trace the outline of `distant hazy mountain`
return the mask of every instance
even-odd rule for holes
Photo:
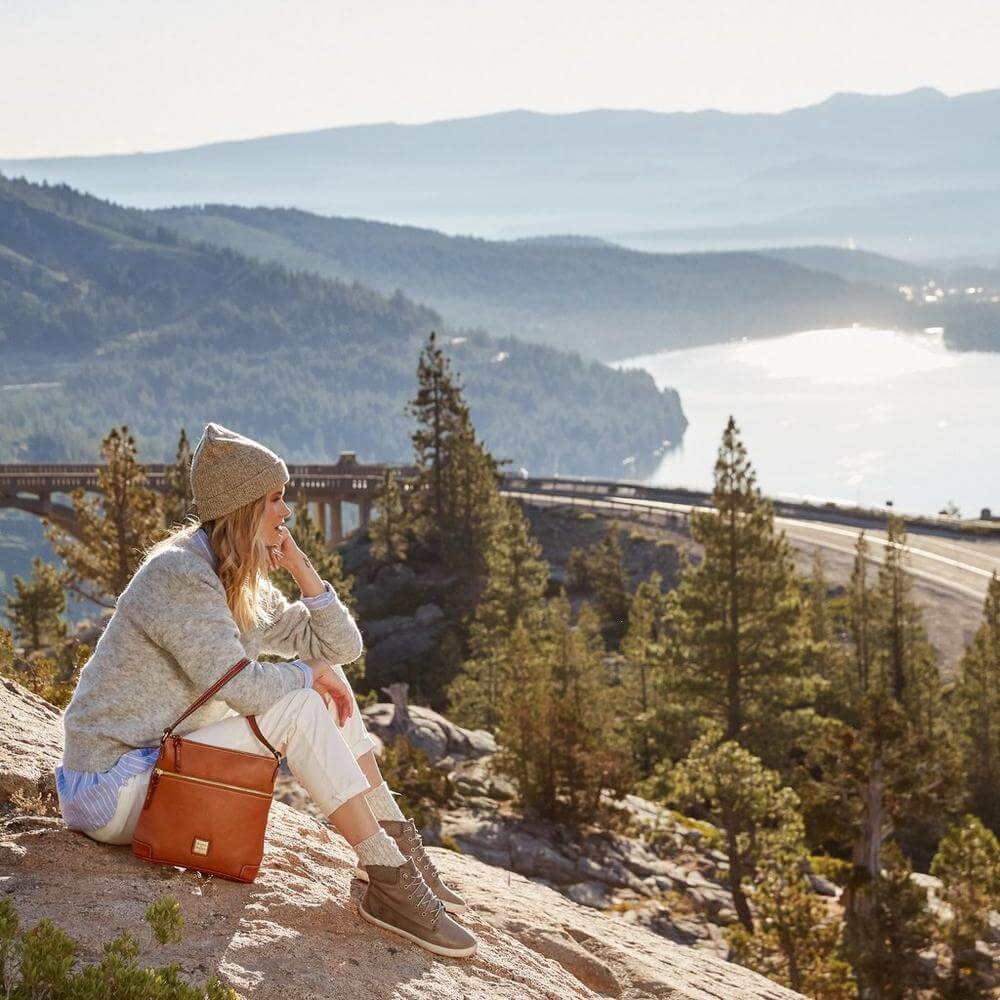
[[[836,275],[848,281],[895,286],[922,281],[939,276],[942,272],[940,268],[915,264],[863,250],[824,246],[769,247],[758,251],[766,256],[786,261],[801,267]]]
[[[820,202],[820,192],[816,192],[817,204],[787,212],[764,221],[740,224],[634,231],[618,235],[623,244],[649,250],[689,250],[706,246],[732,248],[759,248],[790,241],[805,243],[828,241],[843,245],[859,243],[911,261],[943,256],[948,260],[961,255],[989,256],[1000,244],[1000,187],[993,190],[923,190],[861,201],[857,198],[866,185],[842,203]]]
[[[855,242],[872,250],[904,257],[996,256],[1000,242],[996,224],[1000,170],[1000,90],[951,97],[925,88],[894,96],[838,94],[820,104],[779,114],[677,113],[607,110],[551,115],[522,110],[418,125],[381,124],[335,128],[151,154],[0,161],[0,171],[37,180],[64,181],[123,203],[147,207],[218,202],[283,207],[430,227],[444,232],[506,238],[570,232],[589,234],[652,250],[694,250],[769,244]]]
[[[216,420],[272,442],[291,462],[335,460],[342,450],[354,450],[360,460],[410,461],[412,423],[404,408],[415,392],[418,354],[432,328],[437,330],[465,389],[478,434],[496,455],[537,473],[643,476],[654,468],[664,440],[680,441],[687,423],[675,390],[659,390],[645,371],[620,371],[539,345],[446,327],[438,314],[398,293],[387,297],[354,281],[349,284],[260,262],[229,249],[190,243],[146,214],[110,204],[63,187],[43,187],[0,179],[0,461],[95,460],[100,437],[122,422],[138,435],[147,462],[171,458],[182,426],[195,435],[206,420]]]
[[[870,277],[871,266],[857,267],[854,276],[827,273],[806,250],[802,262],[747,253],[657,254],[636,252],[597,240],[563,237],[501,241],[449,236],[431,230],[352,219],[328,218],[294,210],[210,206],[154,211],[155,221],[196,240],[232,247],[240,252],[343,280],[356,280],[391,295],[396,289],[435,308],[454,322],[572,350],[606,361],[673,348],[744,337],[770,336],[810,327],[848,325],[854,322],[904,324],[907,310],[897,291],[843,280]],[[828,251],[829,262],[840,261],[837,250]],[[898,270],[909,266],[895,261]]]

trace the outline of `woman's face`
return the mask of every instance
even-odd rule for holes
[[[283,500],[285,488],[281,487],[268,494],[262,527],[265,544],[271,546],[281,544],[285,530],[279,531],[280,526],[291,513],[290,509]]]

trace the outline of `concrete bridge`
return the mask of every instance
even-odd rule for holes
[[[299,494],[303,495],[311,517],[323,528],[328,544],[334,545],[352,531],[368,523],[375,494],[387,468],[393,468],[403,491],[412,490],[418,470],[415,466],[383,463],[367,464],[358,463],[354,452],[342,452],[337,463],[317,465],[288,465],[290,481],[285,490],[292,507]],[[19,464],[0,464],[0,507],[18,509],[48,519],[70,534],[78,533],[72,504],[52,499],[57,494],[68,496],[76,489],[98,494],[98,465],[86,463]],[[163,464],[144,465],[148,487],[162,493],[166,491],[166,474],[175,466]]]
[[[507,474],[500,492],[524,503],[541,506],[582,506],[599,513],[685,529],[692,509],[712,507],[710,493],[678,487],[653,486],[630,480],[609,480],[567,476],[537,477]],[[387,468],[392,468],[403,492],[413,489],[418,471],[416,466],[391,463],[358,463],[354,452],[344,451],[335,464],[288,465],[290,480],[285,495],[294,503],[301,493],[314,521],[321,526],[331,546],[369,522],[374,497]],[[16,508],[50,520],[72,535],[77,531],[72,505],[52,500],[55,494],[69,495],[75,489],[98,493],[98,464],[85,463],[27,464],[0,464],[0,508]],[[891,507],[861,508],[833,502],[795,502],[772,498],[776,515],[780,518],[873,529],[884,528]],[[967,539],[1000,539],[1000,520],[985,509],[979,519],[901,514],[909,532]],[[164,493],[169,464],[145,464],[148,487]]]

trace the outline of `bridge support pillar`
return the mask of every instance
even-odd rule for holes
[[[328,544],[332,546],[340,542],[343,536],[343,528],[342,507],[340,499],[334,499],[330,504],[330,531],[328,537]]]
[[[365,497],[358,500],[359,524],[359,528],[365,526],[369,523],[371,516],[371,511],[373,504],[372,498]]]

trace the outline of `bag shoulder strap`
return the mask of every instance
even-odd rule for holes
[[[164,729],[160,740],[161,746],[173,729],[177,727],[180,723],[209,699],[251,661],[249,657],[245,657],[229,668],[227,672],[191,704],[173,723]]]
[[[278,752],[264,736],[254,715],[250,714],[246,719],[251,729],[257,738],[263,743],[280,763],[281,756]]]

